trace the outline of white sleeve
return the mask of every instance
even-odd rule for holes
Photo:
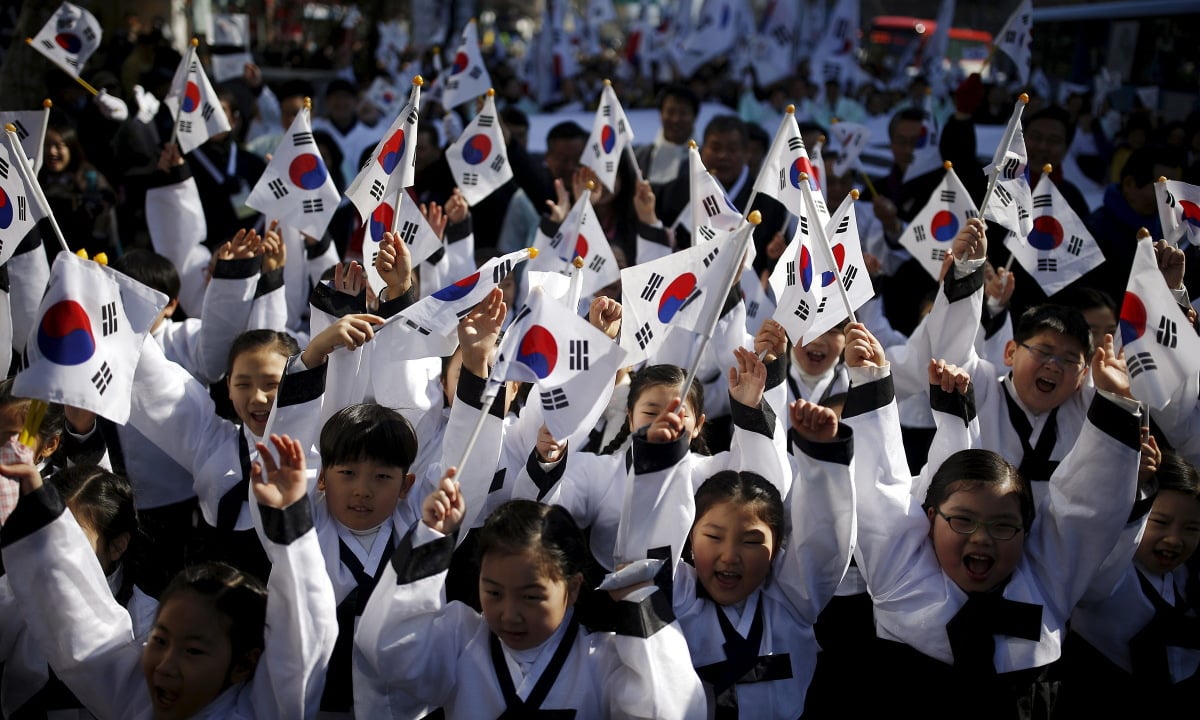
[[[927,456],[927,462],[913,482],[912,495],[918,502],[923,504],[933,475],[946,459],[958,451],[980,447],[980,427],[976,409],[975,394],[976,384],[972,381],[965,395],[954,392],[948,393],[931,385],[929,389],[930,403],[936,428]]]
[[[320,459],[316,449],[324,423],[323,402],[330,363],[324,363],[314,368],[306,368],[299,354],[288,359],[264,433],[264,438],[274,434],[285,434],[299,442],[305,451],[309,463],[319,467]]]
[[[1193,465],[1200,466],[1200,404],[1196,401],[1200,395],[1200,376],[1193,374],[1175,388],[1166,407],[1152,411],[1152,417],[1179,455]],[[16,319],[14,306],[14,324]]]
[[[673,443],[648,443],[643,429],[633,434],[633,466],[623,502],[614,561],[618,563],[632,561],[649,557],[653,551],[669,548],[671,567],[676,568],[681,560],[683,547],[690,531],[695,512],[695,500],[687,435],[683,435]]]
[[[12,346],[19,354],[23,354],[31,330],[38,319],[39,306],[49,280],[50,271],[40,236],[35,228],[19,246],[6,265],[9,275],[9,301],[12,326]]]
[[[257,282],[261,261],[258,257],[239,260],[217,261],[203,301],[203,314],[184,323],[171,326],[166,333],[164,348],[168,356],[202,382],[213,383],[225,375],[229,350],[237,336],[245,330]]]
[[[975,350],[975,340],[980,328],[983,299],[983,268],[959,279],[953,272],[948,273],[941,289],[937,292],[932,311],[921,322],[904,345],[906,352],[889,354],[892,365],[893,385],[897,394],[903,398],[922,391],[927,387],[927,367],[930,359],[941,359],[961,367],[969,367],[978,356]]]
[[[472,528],[485,504],[499,461],[505,432],[502,415],[504,399],[498,395],[487,415],[482,415],[482,395],[487,383],[463,367],[460,374],[455,401],[451,409],[442,447],[441,469],[457,465],[477,424],[483,423],[465,467],[460,468],[456,479],[460,484],[466,509],[463,527]]]
[[[184,180],[167,185],[149,189],[146,194],[146,219],[155,252],[169,259],[175,266],[181,281],[179,300],[182,308],[191,317],[200,317],[205,293],[205,274],[211,255],[203,243],[207,235],[207,227],[199,193],[194,179],[189,174]]]
[[[246,330],[264,329],[282,331],[287,327],[287,308],[284,284],[284,271],[282,267],[260,275],[246,325]]]

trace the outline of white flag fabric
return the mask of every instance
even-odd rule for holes
[[[845,177],[848,172],[859,169],[861,165],[861,154],[870,142],[871,132],[867,126],[857,123],[840,121],[832,124],[830,130],[838,145],[838,157],[832,167],[832,171],[838,178]]]
[[[613,190],[619,164],[626,147],[632,145],[634,138],[630,124],[611,84],[605,83],[594,119],[592,129],[579,163],[592,169],[606,189]]]
[[[404,97],[403,93],[383,76],[377,76],[366,91],[366,100],[378,108],[382,116],[398,116],[403,108]]]
[[[742,215],[733,205],[716,179],[705,167],[697,149],[689,147],[689,158],[691,227],[689,228],[694,238],[701,229],[705,227],[728,233],[740,226],[743,220]],[[707,236],[703,239],[712,240],[713,236]]]
[[[210,48],[222,50],[209,55],[209,61],[213,79],[218,83],[243,76],[245,64],[254,62],[250,49],[251,34],[248,14],[241,13],[235,14],[216,13],[211,16],[211,25],[209,39]]]
[[[1165,241],[1177,246],[1184,242],[1200,247],[1200,187],[1180,181],[1167,180],[1162,182],[1155,181],[1155,187],[1159,216]]]
[[[1043,174],[1032,195],[1033,216],[1032,221],[1033,228],[1027,237],[1027,243],[1005,242],[1016,259],[1037,281],[1048,296],[1055,294],[1104,261],[1102,252],[1082,221],[1065,200],[1047,174]]]
[[[1200,341],[1183,311],[1168,288],[1155,259],[1152,242],[1149,238],[1139,240],[1120,314],[1119,329],[1134,396],[1160,410],[1166,406],[1173,391],[1200,373]]]
[[[793,344],[800,344],[815,320],[817,312],[827,300],[824,286],[822,281],[825,263],[818,260],[823,254],[817,247],[808,213],[801,214],[792,239],[769,279],[769,283],[778,302],[772,318],[783,326]]]
[[[446,158],[455,181],[470,205],[476,205],[513,178],[512,168],[507,158],[507,150],[499,124],[494,98],[489,94],[482,109],[465,128],[457,140],[446,149]]]
[[[561,302],[546,295],[540,287],[532,287],[529,293],[526,306],[517,314],[500,343],[497,361],[491,373],[491,380],[497,382],[512,380],[535,383],[547,428],[554,437],[565,438],[576,433],[579,429],[593,427],[608,403],[608,393],[597,392],[598,387],[612,383],[618,369],[624,365],[627,353],[606,335]]]
[[[483,60],[479,44],[476,23],[473,18],[464,28],[461,35],[461,40],[443,87],[443,104],[447,109],[451,109],[463,103],[470,101],[483,94],[492,86],[492,81]]]
[[[744,269],[740,281],[740,286],[746,310],[746,332],[752,335],[756,335],[762,324],[766,319],[772,316],[776,308],[776,304],[766,291],[757,273],[750,267]]]
[[[901,235],[900,242],[935,280],[939,278],[943,261],[950,250],[952,241],[968,219],[979,216],[972,200],[953,169],[948,169],[941,183],[934,190],[926,204]]]
[[[1001,30],[995,37],[995,49],[1012,59],[1017,68],[1020,82],[1023,86],[1029,79],[1032,54],[1031,48],[1032,0],[1021,0],[1018,5]]]
[[[827,80],[837,80],[844,83],[853,80],[857,74],[857,51],[859,43],[860,15],[859,0],[837,0],[837,4],[829,16],[825,31],[812,54],[811,65],[811,74],[814,82],[821,83]]]
[[[1032,232],[1032,194],[1027,178],[1028,156],[1024,140],[1021,119],[1025,103],[1017,101],[1008,124],[1013,130],[1012,138],[1007,148],[997,146],[991,163],[984,169],[985,175],[990,176],[995,168],[999,168],[994,196],[984,209],[984,218],[995,222],[1006,228],[1023,240]]]
[[[572,263],[576,257],[583,260],[582,292],[584,296],[592,295],[620,279],[620,270],[608,240],[591,205],[589,194],[585,192],[575,204],[553,237],[549,239],[539,231],[536,245],[539,254],[529,262],[528,270],[569,273],[574,271]]]
[[[785,113],[774,139],[761,167],[753,189],[777,200],[796,216],[806,215],[804,200],[801,187],[801,173],[809,176],[812,189],[817,187],[815,169],[809,157],[793,113]],[[815,198],[822,223],[829,220],[828,209],[819,194]]]
[[[383,200],[393,203],[402,189],[411,186],[414,180],[415,149],[417,145],[421,86],[414,82],[408,100],[347,190],[346,195],[359,211],[360,218],[365,222],[369,213],[373,213]]]
[[[177,139],[181,152],[185,154],[204,144],[212,136],[232,129],[214,89],[193,49],[189,49],[177,68],[168,94],[164,101],[171,112],[177,128]]]
[[[282,137],[269,164],[246,200],[246,205],[259,211],[268,217],[284,219],[287,225],[311,237],[321,238],[339,203],[340,196],[320,154],[313,137],[308,109],[301,109],[289,129]]]
[[[20,168],[15,165],[23,159],[10,157],[8,142],[0,142],[0,266],[7,262],[25,237],[34,227],[41,212],[35,210],[38,204],[32,189],[27,187],[23,179]],[[37,182],[35,175],[32,181]]]
[[[754,71],[756,83],[761,87],[766,87],[786,78],[794,71],[801,3],[791,2],[772,2],[767,5],[756,33],[752,33],[748,38],[750,63]]]
[[[825,164],[822,152],[824,140],[819,139],[814,146],[810,155],[810,163],[813,173],[813,182],[811,187],[818,192],[818,197],[825,199],[825,194],[823,178],[825,169]]]
[[[733,275],[732,265],[742,261],[732,249],[735,236],[728,242],[699,244],[652,261],[621,270],[623,316],[620,345],[630,353],[630,363],[653,357],[662,345],[670,328],[680,328],[694,332],[701,330],[701,323],[723,307],[726,297],[722,283]]]
[[[12,391],[20,397],[36,398],[89,410],[121,425],[128,421],[133,376],[140,357],[142,342],[157,315],[167,303],[166,296],[106,267],[63,251],[56,257],[47,289],[38,310],[37,320],[26,344],[29,365],[18,374]]]
[[[101,43],[102,32],[99,22],[90,12],[69,2],[64,2],[30,42],[31,46],[69,74],[78,78],[82,68]]]
[[[949,33],[953,23],[956,4],[954,0],[941,0],[938,13],[935,21],[935,30],[922,49],[924,72],[932,87],[939,89],[945,88],[947,79],[947,70],[945,62],[949,57]]]
[[[906,182],[934,171],[943,164],[939,147],[940,133],[939,126],[932,110],[932,96],[927,94],[924,108],[925,116],[920,134],[917,140],[913,153],[912,161],[906,169],[902,181]]]
[[[426,260],[442,247],[441,241],[421,213],[416,202],[405,193],[401,193],[399,207],[399,218],[390,202],[385,200],[371,213],[364,236],[363,255],[368,282],[374,292],[379,293],[386,285],[375,267],[375,262],[384,233],[394,230],[396,234],[408,247],[413,268]]]
[[[705,0],[695,23],[674,49],[674,62],[680,74],[685,77],[693,75],[704,64],[720,56],[730,53],[735,47],[740,37],[746,37],[751,33],[739,31],[743,18],[744,5],[738,0]]]
[[[14,125],[18,139],[26,155],[31,161],[35,175],[40,169],[39,161],[42,153],[43,142],[43,119],[49,110],[34,110],[32,111],[0,111],[0,129],[9,124]]]
[[[834,283],[840,281],[846,290],[852,310],[856,311],[875,295],[863,255],[853,194],[847,194],[825,229],[834,262],[830,265],[828,257],[821,264],[824,268],[819,279],[826,301],[819,303],[809,329],[802,335],[801,344],[806,344],[837,325],[849,317],[845,306]]]

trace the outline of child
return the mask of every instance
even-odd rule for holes
[[[620,602],[616,632],[591,632],[581,627],[573,608],[582,584],[581,568],[588,555],[582,534],[564,509],[519,499],[500,506],[479,532],[481,615],[460,602],[444,603],[442,589],[454,544],[454,537],[467,511],[451,472],[425,500],[421,521],[403,538],[365,610],[356,637],[356,659],[409,698],[405,708],[392,707],[393,716],[419,716],[423,708],[443,707],[447,718],[533,717],[537,713],[555,712],[578,719],[619,717],[692,718],[703,715],[703,697],[698,679],[688,663],[686,646],[667,604],[653,601],[653,588],[641,588]]]
[[[844,323],[827,331],[803,346],[795,345],[792,350],[792,363],[788,373],[789,403],[802,399],[826,406],[828,399],[847,391],[849,385],[842,359],[845,342]]]
[[[1200,473],[1177,455],[1165,452],[1155,474],[1159,489],[1131,562],[1127,562],[1118,582],[1099,598],[1084,598],[1071,617],[1072,632],[1064,648],[1062,701],[1064,711],[1079,716],[1132,716],[1182,708],[1200,692],[1200,622],[1197,618],[1197,576],[1194,553],[1200,541]]]
[[[152,625],[157,603],[138,588],[135,563],[125,559],[136,557],[135,541],[139,533],[131,486],[126,479],[93,465],[76,465],[56,473],[50,480],[77,521],[91,545],[90,550],[99,563],[113,597],[129,612],[134,636],[143,640]],[[50,675],[44,648],[26,629],[7,577],[0,578],[0,656],[4,664],[4,683],[0,698],[6,718],[32,716],[51,710],[82,707],[57,678]],[[80,546],[79,551],[88,552],[88,548]]]
[[[270,439],[281,456],[278,465],[261,442],[253,489],[265,521],[264,545],[274,565],[267,588],[252,577],[221,563],[190,568],[175,578],[164,592],[146,644],[134,635],[128,613],[115,601],[84,534],[54,488],[44,485],[34,466],[0,466],[2,474],[20,479],[23,500],[0,535],[14,595],[33,636],[46,639],[42,645],[58,675],[90,711],[99,717],[157,718],[201,716],[227,718],[312,718],[336,634],[332,589],[325,573],[317,571],[322,562],[305,499],[304,450],[288,437]]]
[[[934,473],[923,502],[911,496],[913,480],[903,455],[889,368],[881,346],[861,325],[852,325],[847,335],[847,361],[852,379],[844,418],[858,436],[855,479],[859,530],[856,558],[873,598],[878,637],[892,642],[881,644],[874,699],[894,713],[904,710],[902,698],[911,697],[911,712],[928,711],[929,698],[911,694],[917,683],[935,683],[939,709],[970,707],[995,717],[1052,717],[1056,687],[1046,680],[1046,667],[1058,659],[1069,611],[1081,597],[1121,533],[1135,499],[1141,431],[1123,365],[1112,353],[1111,336],[1096,354],[1092,367],[1097,389],[1079,439],[1051,479],[1051,489],[1035,523],[1033,495],[1029,480],[994,452],[967,449],[951,455]],[[966,391],[968,377],[955,367],[929,363],[930,392]]]

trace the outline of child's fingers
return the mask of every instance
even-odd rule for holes
[[[260,441],[256,443],[256,447],[259,453],[259,463],[261,467],[265,469],[267,473],[275,472],[278,468],[275,461],[266,444]],[[264,481],[267,479],[264,476]]]

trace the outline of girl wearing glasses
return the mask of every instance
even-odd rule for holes
[[[845,356],[852,380],[843,419],[855,433],[855,483],[859,537],[855,555],[873,600],[880,643],[867,704],[899,717],[904,709],[929,715],[933,698],[935,717],[1054,718],[1057,686],[1046,678],[1046,668],[1059,658],[1068,616],[1122,533],[1135,500],[1141,441],[1135,401],[1107,391],[1096,395],[1075,445],[1051,478],[1047,500],[1036,508],[1028,479],[993,451],[963,450],[950,455],[933,473],[924,497],[913,497],[913,481],[903,452],[890,369],[879,342],[860,325],[850,325]],[[965,372],[933,361],[928,370],[933,408],[956,410],[958,424],[974,420],[973,398]],[[1124,370],[1111,355],[1110,343],[1094,366],[1119,388]],[[933,691],[914,695],[917,687]]]

